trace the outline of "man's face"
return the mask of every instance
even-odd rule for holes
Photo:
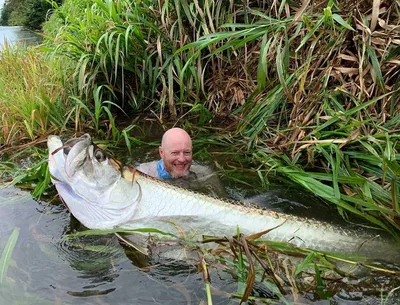
[[[185,176],[189,173],[189,170],[192,163],[192,143],[189,137],[178,136],[180,137],[170,137],[159,149],[160,155],[164,162],[164,166],[172,178],[177,178]]]

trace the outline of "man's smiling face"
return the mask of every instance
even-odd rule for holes
[[[159,148],[160,155],[164,162],[164,166],[167,171],[171,176],[173,178],[177,178],[185,176],[188,174],[192,163],[192,144],[190,136],[183,130],[178,128],[173,128],[166,133],[163,138],[162,144]]]

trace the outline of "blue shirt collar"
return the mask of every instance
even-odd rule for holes
[[[157,162],[157,170],[159,178],[164,179],[170,179],[172,178],[170,174],[167,171],[164,166],[164,163],[162,159]]]

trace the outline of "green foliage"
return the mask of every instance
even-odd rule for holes
[[[340,213],[347,218],[349,213],[367,221],[372,225],[379,227],[389,232],[395,237],[400,239],[400,228],[398,220],[400,216],[398,204],[400,180],[400,172],[399,167],[400,155],[395,152],[399,150],[398,143],[398,135],[375,137],[369,136],[360,138],[346,149],[340,149],[337,143],[320,141],[308,147],[308,153],[313,159],[308,161],[314,163],[314,171],[308,167],[305,171],[302,167],[303,159],[290,159],[282,154],[272,154],[265,152],[260,147],[253,154],[257,164],[262,163],[265,171],[273,171],[286,176],[316,195],[335,205]]]
[[[1,12],[0,24],[4,26],[24,26],[36,30],[40,29],[42,24],[46,20],[49,10],[51,10],[52,6],[50,2],[46,0],[6,0],[3,8]],[[63,0],[56,0],[55,3],[61,4]]]
[[[262,178],[273,169],[337,206],[340,214],[353,213],[396,235],[399,229],[398,140],[395,135],[400,123],[400,110],[398,100],[400,79],[394,71],[398,71],[399,49],[390,37],[398,22],[399,2],[394,2],[379,14],[379,21],[371,11],[371,3],[364,2],[356,16],[353,3],[330,1],[316,5],[306,2],[301,6],[294,2],[285,1],[268,5],[262,1],[235,2],[217,1],[154,1],[68,0],[61,6],[53,2],[54,13],[45,27],[49,57],[54,65],[67,63],[66,69],[48,67],[37,72],[37,62],[17,60],[6,52],[1,56],[6,68],[0,76],[0,101],[3,111],[1,139],[8,145],[21,135],[35,136],[51,130],[61,130],[74,121],[76,131],[85,126],[116,141],[124,140],[130,151],[135,140],[129,135],[130,127],[120,132],[116,114],[126,114],[130,117],[140,111],[149,111],[162,122],[166,116],[189,126],[184,119],[195,116],[198,124],[209,124],[216,115],[232,116],[237,124],[236,142],[230,142],[229,154],[237,142],[237,151],[252,157],[258,174]],[[44,75],[46,87],[38,81],[37,74]]]
[[[152,100],[154,96],[155,81],[159,72],[157,68],[160,64],[160,60],[156,50],[156,44],[157,37],[163,37],[158,27],[154,12],[151,7],[152,1],[131,2],[125,1],[82,1],[70,0],[57,9],[50,22],[45,28],[47,33],[55,35],[55,37],[48,36],[52,41],[55,54],[67,54],[76,64],[76,86],[82,95],[87,97],[90,103],[94,93],[112,101],[118,101],[119,107],[124,107],[127,102],[134,111],[141,108],[144,100]],[[100,92],[95,88],[99,88]]]
[[[68,70],[68,62],[59,58],[55,59],[47,56],[39,49],[27,48],[20,46],[5,46],[0,54],[0,106],[1,111],[0,142],[9,145],[18,142],[21,137],[33,139],[32,140],[53,130],[61,130],[66,123],[64,115],[70,110],[67,100],[67,95],[73,93],[67,91],[69,79]]]
[[[12,254],[17,241],[19,236],[19,228],[15,228],[8,239],[4,249],[3,248],[2,254],[0,258],[0,284],[3,285],[5,284],[7,279],[6,280],[7,275],[8,267],[10,263]]]

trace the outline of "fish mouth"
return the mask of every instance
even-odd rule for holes
[[[78,143],[83,141],[87,142],[92,143],[91,138],[89,134],[85,134],[81,136],[76,138],[72,138],[63,143],[60,137],[55,135],[50,135],[47,142],[50,154],[53,155],[57,153],[61,150],[63,150],[64,155],[68,155],[71,149]]]
[[[86,146],[88,146],[92,143],[90,135],[86,134],[85,134],[80,137],[76,138],[72,138],[68,140],[60,147],[55,151],[53,152],[55,153],[59,150],[61,150],[62,149],[64,154],[68,156],[71,149],[79,143],[86,142],[84,143],[90,144]]]
[[[91,138],[89,134],[85,134],[80,137],[68,139],[64,144],[60,137],[53,135],[49,136],[47,142],[49,150],[49,166],[51,171],[52,167],[54,170],[61,169],[66,173],[68,177],[72,177],[78,169],[81,166],[91,157],[93,156],[93,147]],[[54,176],[59,180],[60,180],[60,177]]]
[[[59,136],[49,136],[47,141],[49,152],[48,166],[52,182],[55,186],[62,200],[74,216],[83,224],[89,228],[97,228],[99,229],[110,228],[125,222],[132,218],[136,210],[141,197],[141,191],[139,185],[133,181],[129,181],[123,178],[120,172],[115,168],[116,164],[110,161],[102,150],[92,143],[91,137],[87,134],[82,135],[84,136],[70,139],[64,143]]]

